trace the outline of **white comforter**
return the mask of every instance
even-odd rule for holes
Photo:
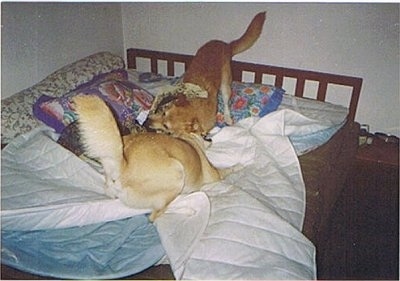
[[[227,167],[239,164],[244,167],[221,182],[207,185],[199,192],[177,198],[164,215],[155,222],[176,278],[193,279],[316,279],[315,249],[311,242],[301,234],[305,208],[305,188],[296,154],[287,136],[294,131],[305,131],[310,132],[326,129],[325,125],[290,110],[279,110],[260,119],[250,118],[214,133],[212,146],[206,151],[210,159],[217,167]],[[119,201],[107,198],[103,193],[104,177],[94,168],[54,142],[57,136],[45,129],[34,131],[15,140],[2,152],[2,205],[1,216],[3,229],[22,230],[60,228],[120,219],[149,211],[126,208]]]

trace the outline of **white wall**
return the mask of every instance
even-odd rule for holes
[[[135,47],[192,54],[204,43],[210,39],[233,40],[242,34],[253,16],[260,11],[267,11],[267,19],[262,36],[250,50],[234,58],[240,60],[358,76],[364,78],[363,87],[356,118],[361,123],[368,123],[371,127],[371,131],[380,131],[400,135],[399,86],[399,4],[321,4],[224,3],[184,3],[122,3],[122,9],[124,48]]]
[[[2,65],[1,94],[3,98],[32,85],[60,67],[95,52],[106,50],[122,55],[128,47],[138,47],[192,54],[204,43],[211,39],[233,40],[242,34],[253,16],[260,11],[267,11],[267,19],[262,36],[254,47],[234,59],[247,61],[352,75],[364,78],[364,82],[356,119],[361,123],[371,124],[371,131],[380,131],[400,135],[399,84],[399,4],[315,4],[229,3],[122,3],[85,3],[3,3],[1,4],[2,12],[2,46],[1,51]]]
[[[63,66],[84,57],[99,51],[110,51],[123,56],[123,41],[121,25],[121,11],[119,3],[110,4],[104,3],[99,4],[79,3],[2,3],[1,5],[2,19],[1,72],[1,94],[2,98],[9,96],[38,82],[54,71]]]

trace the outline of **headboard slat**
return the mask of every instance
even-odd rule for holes
[[[304,91],[305,79],[303,78],[298,78],[297,81],[295,91],[295,96],[299,97],[303,97],[304,93]]]
[[[154,73],[158,73],[158,60],[153,58],[151,58],[151,72]]]
[[[277,87],[282,88],[283,86],[283,81],[284,77],[281,75],[276,75],[274,85]]]
[[[319,83],[317,95],[317,100],[321,101],[325,101],[326,97],[327,90],[328,84],[326,81],[320,81]]]
[[[174,76],[175,74],[175,65],[173,60],[168,60],[167,63],[167,75],[170,76]]]
[[[256,72],[255,75],[254,79],[254,83],[256,83],[261,84],[262,82],[262,80],[263,74],[259,72]]]

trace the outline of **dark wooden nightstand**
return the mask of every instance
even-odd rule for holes
[[[351,168],[350,175],[343,192],[339,198],[331,218],[327,235],[329,253],[327,257],[327,264],[322,265],[323,279],[357,279],[361,280],[372,279],[383,279],[398,280],[399,276],[399,145],[395,143],[388,143],[375,136],[372,144],[360,146],[354,162]]]
[[[399,167],[399,143],[394,143],[386,142],[382,139],[377,138],[373,140],[372,144],[365,144],[360,146],[356,158],[359,161],[364,161],[369,163],[373,163],[377,164],[381,166],[388,166]]]
[[[348,246],[347,259],[348,265],[346,269],[348,276],[359,279],[394,279],[398,280],[399,276],[399,172],[399,144],[386,142],[382,138],[374,137],[372,144],[366,144],[359,147],[348,185],[351,196],[347,210],[348,216],[348,227],[351,234],[351,242]]]

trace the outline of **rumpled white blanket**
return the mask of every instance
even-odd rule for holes
[[[221,182],[203,186],[202,191],[207,197],[199,193],[193,194],[186,214],[187,220],[183,218],[185,213],[182,208],[182,202],[178,200],[170,205],[169,212],[156,221],[163,245],[167,253],[176,278],[181,279],[316,279],[315,249],[311,242],[301,234],[305,208],[305,189],[297,156],[287,136],[296,127],[300,130],[320,130],[322,125],[291,110],[282,110],[268,115],[260,119],[256,118],[245,119],[234,126],[224,128],[213,136],[212,146],[206,151],[210,161],[218,167],[230,167],[238,164],[244,166],[243,170],[233,173]],[[210,207],[204,202],[206,197],[210,200]],[[174,217],[174,210],[178,205],[177,212]]]
[[[220,182],[204,186],[200,192],[178,197],[170,206],[165,214],[155,222],[176,278],[183,279],[316,279],[315,249],[311,242],[301,234],[305,210],[305,189],[297,156],[287,136],[290,132],[297,131],[313,132],[326,128],[324,124],[290,110],[279,110],[261,118],[248,118],[230,127],[226,127],[214,133],[212,146],[206,151],[210,161],[218,167],[230,167],[238,164],[244,167]],[[25,230],[69,227],[119,219],[149,211],[126,208],[118,201],[105,197],[102,190],[104,179],[94,168],[54,142],[54,136],[46,130],[36,131],[18,139],[2,152],[2,226],[11,230]]]

